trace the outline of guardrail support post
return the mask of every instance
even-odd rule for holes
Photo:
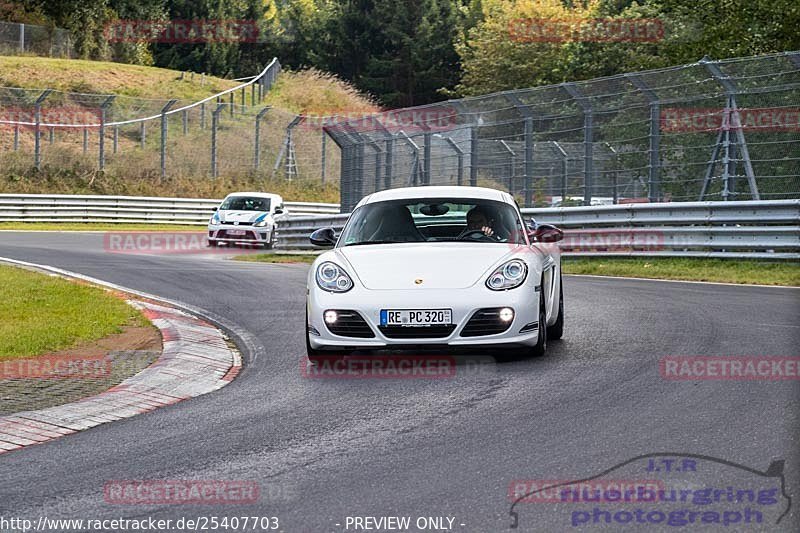
[[[34,134],[35,138],[34,143],[34,164],[35,168],[40,169],[41,163],[41,133],[40,129],[41,117],[41,105],[52,91],[50,88],[41,93],[35,102],[35,129]]]
[[[218,103],[216,108],[212,112],[211,141],[211,173],[213,178],[218,178],[217,146],[217,132],[220,113],[224,108],[226,104]]]
[[[254,145],[254,169],[258,171],[260,164],[260,123],[264,115],[269,111],[270,107],[268,106],[258,112],[255,118]]]
[[[118,148],[119,130],[119,126],[114,126],[113,131],[113,154],[117,154]]]
[[[13,151],[16,151],[15,152],[19,150],[19,131],[20,129],[19,124],[15,124],[14,126],[14,130]]]
[[[188,111],[189,110],[185,109],[182,112],[182,132],[184,136],[188,134]]]
[[[115,98],[113,95],[107,97],[101,105],[100,110],[99,144],[98,166],[100,171],[103,171],[105,167],[105,126],[107,110]]]
[[[160,150],[160,158],[161,176],[162,178],[166,177],[166,147],[168,126],[167,125],[167,113],[169,110],[177,101],[176,99],[172,99],[161,109],[161,127]]]
[[[85,126],[83,129],[83,147],[82,145],[83,150],[82,150],[84,155],[87,154],[88,150],[88,130]]]

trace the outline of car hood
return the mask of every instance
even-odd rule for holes
[[[255,222],[260,219],[262,219],[269,213],[260,211],[247,211],[225,210],[218,211],[221,222],[237,222],[241,224],[250,224]]]
[[[512,245],[488,243],[429,243],[421,244],[402,244],[366,245],[337,248],[336,254],[343,257],[348,264],[342,266],[361,281],[366,288],[375,290],[414,289],[455,289],[466,288],[483,281],[491,273],[490,269],[505,257],[515,255]]]

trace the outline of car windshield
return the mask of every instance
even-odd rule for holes
[[[233,196],[224,200],[219,209],[224,210],[251,211],[269,211],[270,207],[270,199],[268,198],[243,196]]]
[[[442,242],[501,243],[524,244],[525,240],[523,226],[517,211],[512,205],[498,201],[458,198],[430,198],[430,199],[396,200],[369,203],[358,208],[350,218],[339,241],[340,246],[345,246],[407,242]]]

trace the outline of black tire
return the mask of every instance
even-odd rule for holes
[[[208,246],[211,247],[216,247],[218,246],[218,242],[215,240],[209,239],[208,242]]]
[[[539,307],[539,322],[537,343],[531,350],[531,355],[538,357],[545,356],[547,345],[548,328],[546,324],[546,312],[544,292],[544,284],[542,283],[541,285]]]
[[[558,340],[562,338],[564,325],[563,279],[560,275],[559,307],[558,310],[558,315],[555,323],[551,326],[547,326],[547,338],[551,340]]]

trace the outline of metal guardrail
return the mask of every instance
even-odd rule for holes
[[[523,216],[534,216],[537,222],[554,224],[564,229],[566,238],[559,245],[566,256],[642,256],[709,257],[794,260],[800,259],[800,200],[775,200],[769,201],[658,203],[604,206],[522,209]],[[349,214],[315,217],[295,217],[279,222],[277,248],[285,250],[319,250],[309,243],[308,236],[315,228],[330,226],[341,232]]]
[[[79,222],[148,223],[194,225],[206,225],[213,209],[223,200],[120,196],[82,195],[0,194],[0,222]],[[296,202],[284,201],[284,205],[290,215],[325,215],[339,212],[339,204]]]

